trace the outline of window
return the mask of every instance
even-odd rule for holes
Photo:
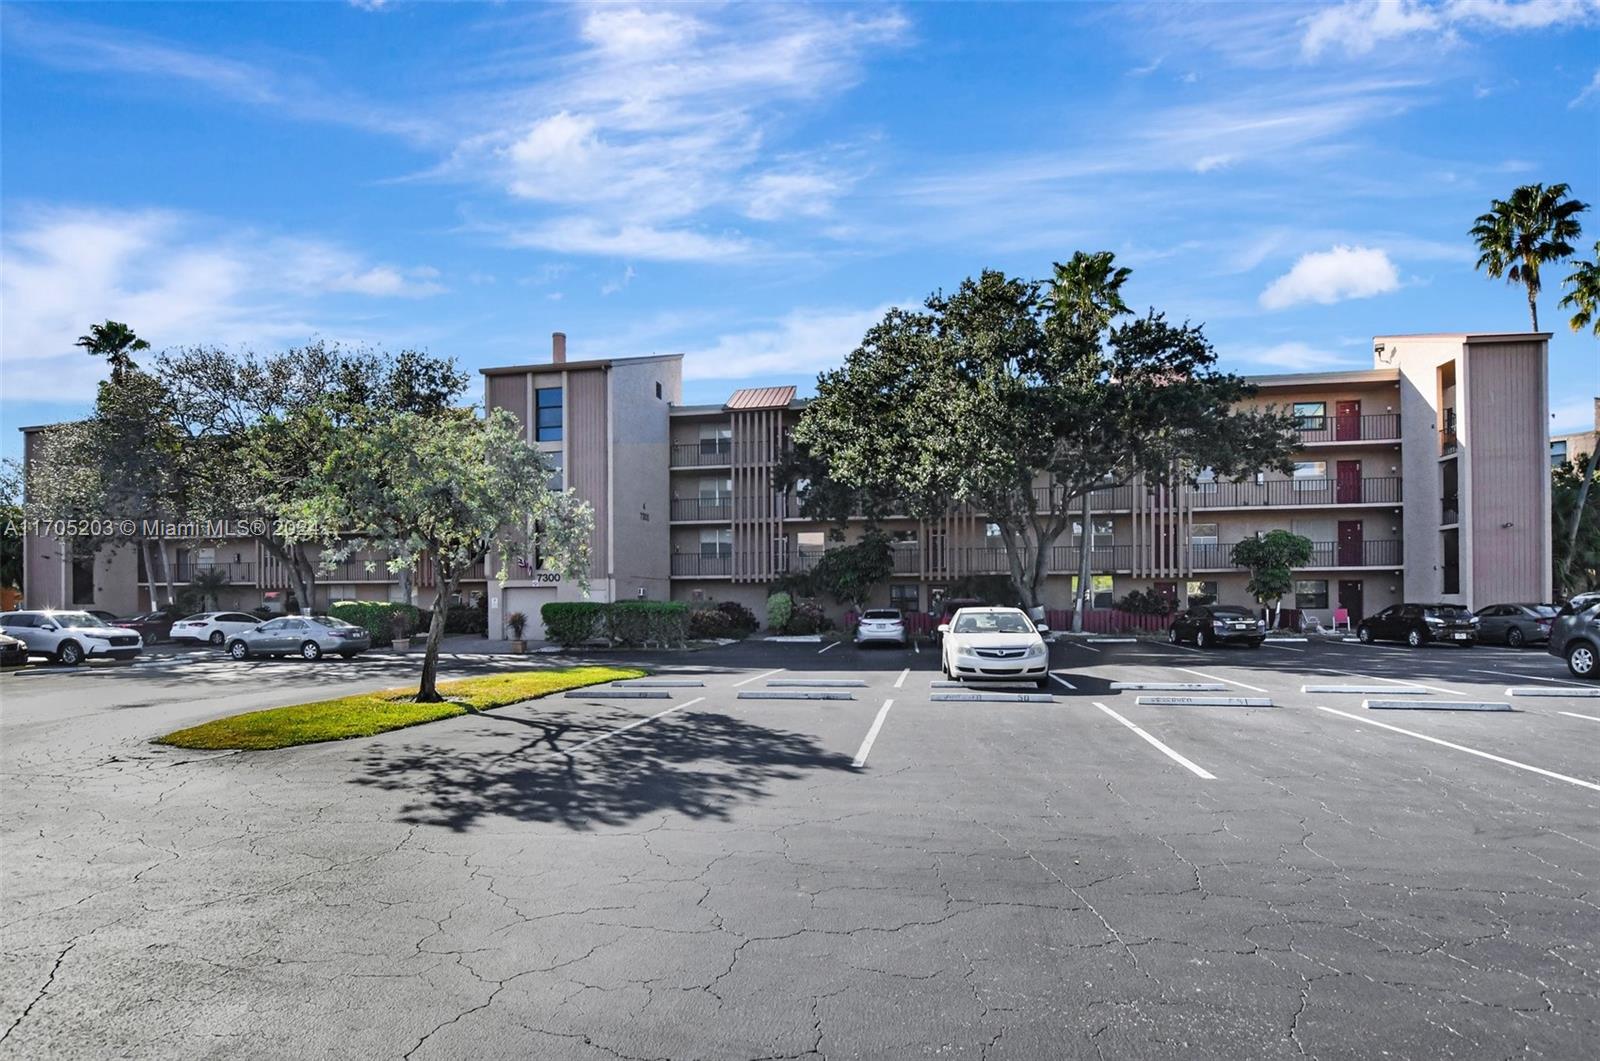
[[[1218,525],[1214,523],[1194,523],[1191,529],[1191,544],[1198,545],[1215,545],[1219,543]]]
[[[1550,462],[1553,467],[1558,467],[1567,460],[1568,452],[1568,444],[1566,440],[1550,441]]]
[[[1102,575],[1092,575],[1090,583],[1090,608],[1101,609],[1111,608],[1113,603],[1113,576],[1106,574]],[[1072,602],[1076,604],[1078,588],[1078,580],[1075,575],[1071,580],[1072,590]]]
[[[1218,594],[1218,582],[1212,581],[1189,581],[1186,585],[1187,604],[1192,608],[1214,603]]]
[[[984,533],[986,544],[992,546],[998,544],[1001,537],[1001,529],[999,525],[995,523],[986,523]]]
[[[699,481],[698,494],[701,503],[718,505],[728,503],[731,497],[731,478],[701,478]]]
[[[1326,425],[1326,402],[1298,402],[1293,404],[1292,412],[1296,422],[1296,427],[1301,430],[1323,430]]]
[[[548,482],[548,487],[552,490],[561,491],[564,487],[564,453],[560,451],[544,452],[543,456],[552,470]]]
[[[1113,520],[1109,518],[1096,518],[1092,520],[1094,537],[1095,541],[1104,544],[1104,540],[1113,537]],[[1075,541],[1082,537],[1082,522],[1075,520],[1072,525],[1072,536]]]
[[[95,593],[94,578],[94,556],[92,552],[86,554],[75,552],[72,558],[72,604],[89,604],[94,602]]]
[[[1325,488],[1326,478],[1326,461],[1303,461],[1294,463],[1293,477],[1296,491],[1316,490]]]
[[[562,402],[562,387],[535,389],[536,409],[536,440],[542,442],[562,440],[563,419]]]
[[[920,597],[920,587],[915,583],[891,583],[889,590],[889,596],[890,604],[904,613],[915,612],[919,609]]]
[[[663,387],[661,381],[656,381],[654,385],[655,395],[658,400],[663,398]]]
[[[700,531],[700,556],[705,557],[730,557],[732,552],[732,528],[707,528]]]
[[[1297,580],[1294,585],[1296,607],[1300,609],[1324,609],[1328,607],[1328,580]]]
[[[724,455],[731,452],[731,442],[732,430],[731,426],[719,425],[702,425],[699,430],[700,454],[705,455]]]

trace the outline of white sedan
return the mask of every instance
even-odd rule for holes
[[[1048,649],[1039,630],[1023,611],[1015,608],[991,607],[969,607],[958,610],[948,623],[937,628],[942,635],[941,667],[946,677],[956,680],[1002,681],[1011,680],[1031,680],[1040,688],[1047,688],[1050,679]]]
[[[254,628],[263,621],[260,617],[238,612],[209,612],[189,616],[173,623],[169,637],[174,641],[207,642],[220,647],[232,636]]]

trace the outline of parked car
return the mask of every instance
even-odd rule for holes
[[[1569,671],[1573,676],[1587,679],[1600,678],[1600,595],[1593,595],[1594,599],[1585,605],[1577,598],[1565,605],[1552,625],[1547,651],[1566,660]],[[1574,602],[1580,603],[1576,609],[1572,606]]]
[[[888,642],[904,647],[907,643],[907,633],[901,612],[897,609],[870,609],[863,612],[857,624],[854,640],[858,646],[873,642]]]
[[[1199,648],[1209,648],[1219,644],[1241,643],[1257,649],[1266,639],[1266,623],[1247,608],[1235,605],[1208,604],[1192,607],[1175,618],[1168,630],[1168,640],[1174,644],[1192,640]]]
[[[1559,610],[1554,604],[1496,604],[1479,609],[1475,614],[1479,622],[1477,639],[1482,642],[1504,643],[1512,647],[1548,640],[1553,621]]]
[[[278,657],[293,654],[308,660],[316,660],[327,654],[336,654],[348,659],[371,647],[371,635],[366,629],[337,618],[317,615],[313,616],[285,616],[257,624],[250,629],[232,635],[225,648],[232,658],[242,660],[257,656]]]
[[[188,616],[171,624],[170,635],[172,641],[207,642],[220,647],[232,636],[253,628],[262,622],[258,617],[239,612],[208,612]]]
[[[100,620],[108,625],[114,626],[119,625],[119,621],[116,615],[109,611],[97,609],[87,608],[82,610],[86,613]]]
[[[121,618],[115,621],[115,625],[119,625],[138,632],[146,644],[154,644],[171,639],[171,630],[175,620],[171,614],[161,611],[154,611]]]
[[[998,607],[968,607],[957,610],[949,623],[941,624],[941,668],[946,677],[956,680],[1032,680],[1040,689],[1049,685],[1049,664],[1048,647],[1034,624],[1021,609]]]
[[[1464,606],[1449,604],[1407,604],[1392,605],[1363,620],[1357,628],[1359,640],[1368,643],[1383,640],[1403,641],[1414,648],[1436,641],[1471,647],[1477,640],[1478,620]]]
[[[23,666],[27,663],[29,656],[27,645],[19,639],[6,634],[0,633],[0,668],[11,668]]]
[[[46,656],[61,664],[75,666],[87,659],[132,659],[142,651],[143,641],[135,631],[110,626],[84,611],[30,610],[0,614],[0,628],[25,643],[29,654]]]

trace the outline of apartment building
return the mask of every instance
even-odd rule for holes
[[[1403,599],[1474,605],[1550,597],[1547,334],[1453,334],[1376,337],[1372,369],[1258,376],[1256,402],[1293,412],[1298,438],[1292,473],[1269,471],[1230,482],[1201,469],[1197,484],[1166,488],[1137,482],[1097,491],[1088,528],[1077,525],[1051,548],[1044,601],[1065,608],[1073,600],[1081,536],[1090,533],[1094,602],[1101,607],[1137,588],[1182,602],[1200,594],[1229,603],[1249,603],[1246,574],[1230,562],[1233,544],[1257,533],[1283,527],[1313,541],[1312,563],[1297,573],[1292,605],[1331,625],[1338,610],[1354,620]],[[773,580],[811,567],[830,545],[832,526],[802,517],[793,493],[773,489],[773,470],[805,405],[792,386],[743,387],[719,404],[683,405],[681,355],[570,361],[558,332],[548,362],[483,370],[485,407],[510,411],[556,470],[555,485],[571,487],[595,512],[588,600],[738,600],[760,614]],[[875,601],[909,610],[933,610],[958,579],[1008,572],[996,525],[964,506],[935,519],[889,518],[882,525],[894,539],[894,573]],[[30,548],[28,603],[137,609],[133,553],[86,562],[40,544]],[[583,590],[541,565],[536,554],[497,580],[493,559],[484,581],[463,588],[488,595],[491,633],[503,631],[506,615],[521,611],[538,637],[543,603],[584,598]],[[261,551],[226,542],[199,546],[178,558],[180,571],[227,565],[239,596],[222,604],[236,608],[288,587]],[[403,586],[355,560],[322,582],[331,598],[401,599]],[[860,535],[860,524],[844,528],[847,541]]]
[[[1584,462],[1600,443],[1600,397],[1594,397],[1593,402],[1593,419],[1594,427],[1589,431],[1558,434],[1552,434],[1550,438],[1550,463],[1553,468],[1570,459],[1581,468]]]

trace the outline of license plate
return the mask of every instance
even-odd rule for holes
[[[1459,640],[1466,640],[1469,638],[1469,634],[1465,633],[1456,633],[1452,635],[1454,639]]]

